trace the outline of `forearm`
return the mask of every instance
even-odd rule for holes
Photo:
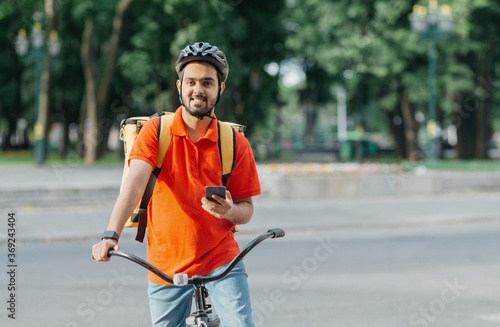
[[[246,199],[242,200],[234,200],[233,207],[225,218],[233,224],[236,225],[243,225],[248,223],[251,219],[253,215],[253,204],[251,199]]]
[[[107,230],[114,230],[120,235],[128,218],[131,216],[135,209],[137,204],[141,198],[142,194],[138,189],[131,188],[127,190],[122,190],[116,201],[111,213],[107,228]]]
[[[114,230],[120,235],[127,220],[132,214],[143,195],[145,189],[151,172],[151,165],[143,161],[137,160],[132,160],[129,175],[116,201],[110,216],[107,228],[107,230]]]

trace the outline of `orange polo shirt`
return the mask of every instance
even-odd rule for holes
[[[172,277],[176,273],[186,273],[191,277],[195,275],[205,275],[222,265],[231,261],[238,254],[239,249],[232,232],[234,225],[225,219],[218,219],[203,210],[201,200],[205,192],[205,186],[222,185],[221,176],[221,166],[218,146],[217,123],[213,120],[205,136],[196,142],[192,141],[187,132],[181,114],[182,106],[176,112],[170,129],[172,141],[165,158],[161,172],[158,177],[149,208],[147,232],[148,244],[148,261],[163,272]],[[260,187],[253,154],[247,139],[241,133],[236,133],[236,143],[235,166],[226,185],[234,200],[260,195]],[[158,148],[158,138],[157,133],[159,118],[152,118],[143,126],[128,158],[144,160],[155,167]],[[148,281],[158,284],[168,284],[150,271]]]

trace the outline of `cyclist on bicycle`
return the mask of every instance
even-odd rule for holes
[[[207,43],[199,42],[182,49],[176,64],[176,70],[179,77],[177,84],[181,106],[177,109],[171,126],[172,142],[166,155],[163,167],[158,177],[148,212],[148,261],[168,275],[183,272],[191,276],[218,272],[240,252],[232,232],[234,226],[249,223],[253,213],[252,197],[260,194],[260,187],[253,155],[248,142],[243,135],[236,133],[235,165],[226,185],[226,198],[214,197],[218,202],[208,201],[204,196],[205,186],[221,184],[221,164],[219,154],[217,121],[214,114],[215,106],[224,90],[229,66],[223,52]],[[93,246],[93,257],[99,261],[108,261],[107,253],[110,248],[118,249],[118,239],[126,221],[141,198],[151,173],[155,166],[158,149],[158,117],[149,120],[142,128],[131,152],[129,162],[130,168],[128,178],[112,210],[107,229],[101,241]],[[253,326],[247,279],[244,265],[241,261],[231,273],[221,280],[206,285],[223,326]],[[179,287],[170,285],[150,272],[148,276],[149,284],[148,291],[153,326],[183,326],[185,318],[190,314],[192,286]]]

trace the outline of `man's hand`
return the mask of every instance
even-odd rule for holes
[[[233,199],[231,193],[226,190],[226,199],[222,198],[214,194],[212,198],[218,202],[213,202],[204,197],[201,200],[203,209],[215,217],[221,219],[226,219],[234,225],[242,225],[249,222],[253,213],[253,202],[251,197],[239,199]]]
[[[109,256],[108,258],[108,253],[109,249],[113,248],[115,250],[119,250],[118,242],[116,240],[112,239],[103,239],[92,247],[92,257],[97,261],[104,261],[106,262],[110,260]]]
[[[226,198],[222,198],[216,195],[213,195],[212,198],[218,202],[210,201],[205,197],[201,198],[202,204],[202,208],[209,213],[215,217],[221,219],[226,219],[231,216],[231,212],[234,206],[234,203],[230,192],[226,190]]]

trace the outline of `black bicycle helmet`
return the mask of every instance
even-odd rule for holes
[[[221,75],[221,80],[219,83],[225,82],[228,74],[229,69],[225,54],[216,47],[209,44],[205,42],[197,42],[192,45],[187,46],[181,51],[179,56],[176,62],[176,72],[180,78],[181,72],[188,63],[194,61],[202,61],[207,62],[213,65]]]

